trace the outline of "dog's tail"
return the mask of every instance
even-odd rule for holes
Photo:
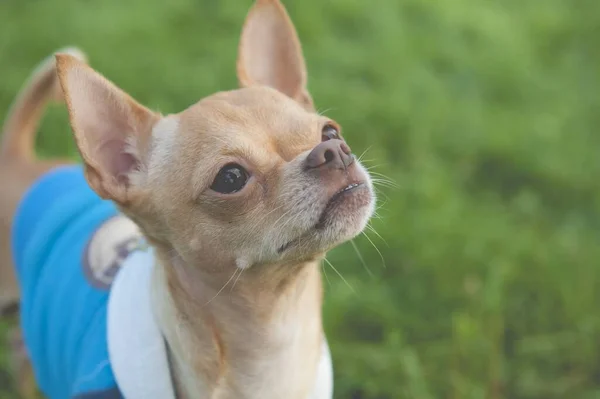
[[[44,111],[46,103],[50,100],[64,100],[56,72],[55,56],[53,55],[41,62],[31,75],[15,99],[8,113],[2,129],[2,142],[0,146],[0,156],[7,158],[30,160],[34,158],[34,148],[35,134]],[[85,54],[77,48],[71,47],[58,50],[57,53],[68,53],[84,61],[86,60]]]

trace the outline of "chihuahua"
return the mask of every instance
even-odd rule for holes
[[[75,51],[58,53],[38,70],[15,103],[5,125],[0,167],[0,198],[1,292],[7,302],[20,295],[21,328],[25,346],[39,387],[50,398],[291,398],[331,398],[333,388],[331,364],[322,326],[322,284],[319,265],[328,250],[360,234],[374,212],[375,197],[370,177],[342,138],[339,123],[316,112],[308,90],[305,65],[297,32],[279,0],[256,0],[242,28],[237,65],[239,89],[211,94],[178,114],[163,115],[146,108],[86,64],[82,55]],[[33,155],[34,134],[46,100],[54,96],[65,99],[82,166],[63,161],[39,161]]]

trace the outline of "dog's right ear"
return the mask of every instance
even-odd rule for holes
[[[77,145],[85,166],[86,177],[91,187],[103,198],[112,200],[124,206],[129,202],[130,177],[132,172],[142,169],[144,151],[150,138],[152,128],[161,116],[149,110],[136,101],[86,64],[67,54],[56,54],[57,70],[68,108],[70,120]]]

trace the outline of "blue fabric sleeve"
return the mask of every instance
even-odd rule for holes
[[[109,361],[106,338],[106,317],[108,292],[91,286],[87,281],[81,265],[85,246],[96,228],[118,212],[113,204],[98,197],[88,186],[80,166],[66,166],[54,170],[41,177],[31,188],[22,200],[13,222],[12,245],[17,274],[21,289],[21,320],[25,343],[31,359],[39,386],[44,394],[52,399],[84,398],[86,393],[97,392],[107,392],[117,387]],[[118,396],[88,396],[98,398],[115,398]]]
[[[101,391],[96,391],[80,394],[73,397],[72,399],[124,399],[121,393],[118,389],[114,388],[109,390]]]

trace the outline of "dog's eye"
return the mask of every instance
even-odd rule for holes
[[[330,124],[328,124],[323,127],[322,132],[322,141],[327,141],[333,139],[338,139],[340,138],[338,129],[334,126]]]
[[[218,193],[229,194],[240,191],[246,184],[249,176],[246,170],[241,165],[231,163],[225,166],[218,172],[210,188]]]

